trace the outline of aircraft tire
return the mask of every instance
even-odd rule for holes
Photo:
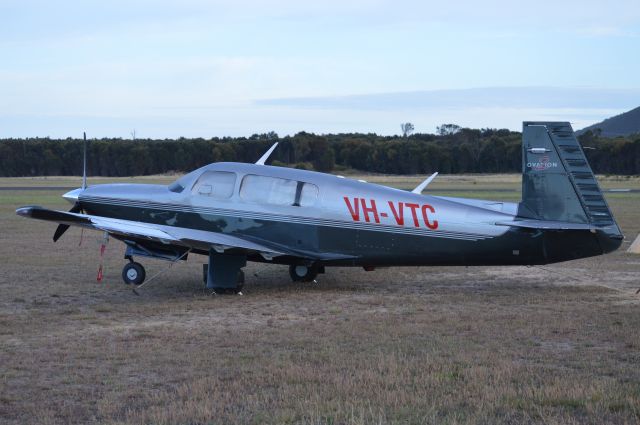
[[[294,265],[289,265],[289,272],[291,279],[295,282],[311,282],[317,277],[318,273],[318,268],[314,266]]]
[[[126,285],[133,284],[137,286],[142,284],[146,277],[146,273],[144,267],[140,264],[136,262],[128,262],[124,267],[122,273],[122,278]]]

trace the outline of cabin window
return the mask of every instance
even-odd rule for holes
[[[236,179],[236,174],[231,172],[213,171],[205,171],[198,179],[194,185],[192,191],[193,194],[219,199],[226,199],[231,197],[234,190]]]
[[[313,184],[300,182],[298,184],[302,186],[299,197],[298,202],[300,206],[309,206],[314,205],[318,197],[319,190],[317,186]]]
[[[291,180],[273,177],[253,175],[247,175],[243,179],[240,191],[240,197],[246,201],[276,205],[307,206],[314,204],[318,196],[318,189],[316,185]]]
[[[240,191],[240,197],[246,201],[279,205],[292,205],[295,201],[297,182],[292,180],[264,176],[252,175],[248,175],[244,177]]]

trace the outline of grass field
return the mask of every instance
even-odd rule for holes
[[[72,228],[56,245],[50,240],[56,225],[16,217],[15,208],[31,204],[68,209],[57,190],[0,190],[0,422],[5,423],[151,423],[155,424],[298,423],[328,424],[411,423],[476,424],[500,423],[587,424],[635,424],[640,422],[640,294],[640,256],[624,253],[640,230],[640,193],[610,193],[606,196],[628,240],[612,255],[537,268],[517,267],[435,267],[384,269],[373,272],[344,268],[328,269],[317,284],[291,283],[285,266],[250,264],[246,269],[245,296],[208,296],[201,288],[201,256],[176,265],[135,295],[121,281],[123,244],[112,240],[105,255],[105,280],[96,283],[99,255],[98,233],[85,232],[80,246],[80,231]],[[429,188],[433,193],[510,200],[518,199],[519,176],[442,176]],[[78,186],[78,178],[0,179],[0,187]],[[357,176],[366,180],[407,188],[419,183],[419,177]],[[603,187],[640,189],[640,179],[603,178]],[[166,268],[167,263],[145,260],[148,276]],[[166,182],[175,178],[158,176],[134,180]]]

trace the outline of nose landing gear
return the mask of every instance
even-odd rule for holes
[[[138,286],[142,284],[145,280],[146,274],[144,267],[139,263],[131,261],[125,265],[122,272],[122,276],[124,283],[128,285],[131,284]]]

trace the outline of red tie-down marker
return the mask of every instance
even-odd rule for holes
[[[97,276],[97,282],[101,282],[103,278],[103,263],[104,255],[109,240],[109,236],[107,232],[105,232],[104,235],[100,249],[100,261]]]

